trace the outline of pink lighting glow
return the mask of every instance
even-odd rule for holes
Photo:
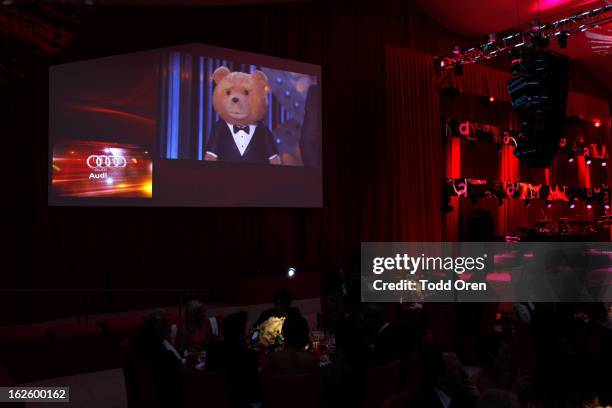
[[[512,280],[511,274],[507,272],[496,272],[494,273],[490,273],[486,275],[486,280],[490,282],[511,282]]]

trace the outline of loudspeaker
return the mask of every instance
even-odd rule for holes
[[[540,50],[530,50],[521,57],[520,63],[513,66],[513,78],[508,81],[508,89],[512,102],[512,107],[517,113],[521,122],[521,130],[517,138],[517,146],[514,153],[516,157],[530,167],[539,168],[546,168],[550,166],[557,151],[565,126],[570,65],[567,57]]]

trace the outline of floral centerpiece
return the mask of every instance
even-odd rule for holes
[[[259,340],[261,345],[265,347],[281,346],[283,344],[282,329],[283,324],[285,320],[285,317],[271,317],[259,325]]]

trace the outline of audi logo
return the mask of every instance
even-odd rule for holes
[[[123,168],[127,166],[127,161],[124,156],[104,155],[90,155],[87,159],[87,165],[92,169],[120,168]]]

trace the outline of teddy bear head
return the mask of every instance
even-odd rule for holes
[[[232,72],[227,68],[223,66],[216,69],[213,74],[213,79],[216,84],[213,95],[213,106],[215,110],[223,120],[232,125],[245,126],[254,124],[263,119],[267,111],[267,96],[269,89],[268,81],[266,75],[262,72],[257,70],[249,74],[241,72]]]

